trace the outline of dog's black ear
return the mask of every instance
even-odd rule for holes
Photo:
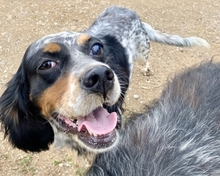
[[[51,125],[41,116],[38,108],[34,106],[34,104],[30,101],[29,94],[30,88],[28,80],[24,68],[23,64],[21,64],[17,72],[8,84],[8,87],[0,98],[0,121],[5,133],[5,137],[8,136],[9,140],[13,146],[25,151],[40,152],[40,151],[49,149],[49,145],[53,142],[54,138],[54,134]]]

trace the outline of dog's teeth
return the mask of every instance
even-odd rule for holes
[[[94,133],[93,133],[87,129],[88,132],[90,136],[92,136],[97,137],[98,135]]]
[[[98,135],[93,133],[87,129],[87,130],[91,137],[92,136],[97,137]]]
[[[93,133],[93,136],[96,137],[98,137],[96,136],[98,135]]]
[[[90,135],[94,134],[92,132],[87,129],[87,130]]]

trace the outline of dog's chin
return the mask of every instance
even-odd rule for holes
[[[53,116],[56,121],[58,125],[58,128],[62,131],[69,134],[78,136],[79,144],[81,144],[83,148],[85,148],[91,151],[96,152],[105,151],[114,146],[117,142],[118,136],[116,126],[117,128],[118,121],[118,117],[116,112],[109,113],[106,109],[100,106],[99,106],[90,113],[88,115],[80,117],[74,118],[68,117],[58,113],[55,113]]]

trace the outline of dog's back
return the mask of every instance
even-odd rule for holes
[[[151,108],[148,113],[139,116],[134,118],[128,122],[124,130],[121,134],[121,140],[115,149],[106,153],[98,155],[95,161],[89,171],[87,175],[121,175],[154,176],[194,175],[220,175],[220,86],[220,63],[217,64],[209,62],[204,63],[197,67],[190,69],[179,75],[174,77],[171,82],[168,83],[166,88],[163,92],[161,97],[154,107]]]

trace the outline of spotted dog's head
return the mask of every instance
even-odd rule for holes
[[[54,141],[60,145],[68,143],[77,149],[80,147],[93,151],[103,151],[113,146],[117,140],[117,130],[120,126],[120,124],[123,99],[129,83],[129,78],[130,74],[128,60],[123,47],[112,36],[106,36],[100,39],[95,38],[85,34],[66,32],[47,36],[36,41],[30,45],[25,54],[21,64],[17,72],[8,85],[0,100],[0,120],[5,130],[5,135],[9,137],[9,141],[16,147],[25,151],[39,151],[48,149],[50,144]]]

